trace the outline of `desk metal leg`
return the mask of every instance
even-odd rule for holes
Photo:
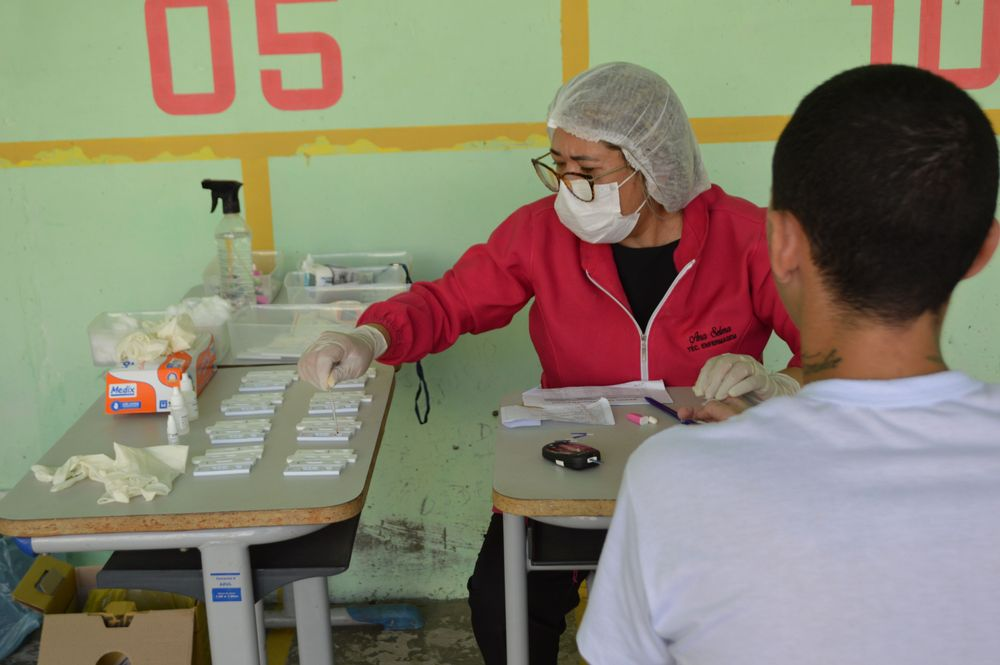
[[[212,661],[214,665],[260,665],[257,626],[249,553],[247,545],[231,542],[214,542],[200,546],[207,617],[210,635]]]
[[[263,598],[256,602],[254,607],[255,611],[255,618],[259,658],[262,665],[267,663],[266,642],[266,633],[264,623],[264,619]]]
[[[528,665],[528,627],[526,550],[524,517],[507,513],[503,513],[505,603],[507,660],[508,665]]]
[[[299,655],[300,665],[332,665],[334,661],[330,619],[329,595],[326,577],[316,577],[296,581],[292,583]]]

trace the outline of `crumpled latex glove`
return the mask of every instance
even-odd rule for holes
[[[367,371],[372,362],[386,351],[387,343],[384,336],[372,326],[361,326],[349,333],[331,331],[325,332],[301,355],[298,364],[299,377],[321,390],[326,390],[333,387],[337,382],[360,377]]]
[[[167,348],[169,353],[172,353],[189,349],[197,336],[192,318],[187,314],[183,313],[171,317],[156,326],[154,330],[156,337],[166,340],[168,344]]]
[[[158,495],[166,495],[171,491],[174,479],[184,471],[187,459],[188,445],[165,445],[142,448],[132,448],[114,442],[113,446],[115,454],[114,460],[103,454],[79,455],[71,456],[61,467],[49,467],[34,464],[31,468],[37,480],[51,483],[53,492],[60,491],[88,478],[103,483],[107,492],[98,499],[98,505],[114,502],[129,503],[132,496],[141,496],[148,502]]]
[[[138,363],[150,361],[166,353],[168,346],[168,341],[145,332],[136,331],[121,339],[116,346],[116,356],[119,361],[130,361]]]
[[[718,400],[750,394],[762,401],[776,396],[795,394],[801,387],[794,378],[784,374],[768,372],[757,360],[748,355],[727,353],[714,357],[707,361],[701,370],[693,389],[694,394],[710,400]]]

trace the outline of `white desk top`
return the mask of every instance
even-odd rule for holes
[[[96,504],[105,486],[87,479],[61,492],[51,493],[49,484],[37,481],[30,471],[0,502],[0,532],[13,536],[30,536],[143,531],[168,531],[213,528],[331,523],[351,518],[362,510],[394,386],[394,369],[376,363],[377,375],[365,388],[374,398],[370,404],[362,404],[358,417],[364,424],[349,442],[300,445],[295,439],[295,426],[306,414],[313,387],[298,380],[287,389],[284,402],[271,417],[272,427],[264,443],[264,453],[247,476],[193,477],[191,459],[212,446],[203,428],[226,418],[219,410],[220,401],[237,393],[240,378],[250,367],[220,369],[199,397],[200,418],[192,423],[191,433],[181,438],[181,444],[189,445],[187,472],[175,479],[172,492],[148,502],[137,496],[128,504]],[[104,453],[113,457],[112,441],[133,447],[166,444],[166,414],[140,414],[113,416],[105,413],[103,395],[38,461],[46,466],[59,466],[72,454]],[[286,457],[299,448],[351,447],[357,452],[358,460],[333,477],[283,477]]]
[[[499,425],[496,440],[493,501],[497,508],[513,514],[531,516],[608,516],[613,514],[615,502],[627,458],[648,437],[668,427],[682,426],[669,415],[648,405],[612,407],[616,422],[614,426],[587,425],[546,421],[539,427],[507,428]],[[570,439],[596,448],[601,452],[602,462],[601,466],[580,470],[562,468],[543,458],[541,452],[542,445],[557,439]],[[674,401],[672,407],[700,405],[702,400],[694,396],[690,388],[670,387],[669,392]],[[657,425],[637,426],[625,417],[630,412],[658,417]],[[521,393],[505,396],[502,405],[521,404]],[[573,440],[571,432],[591,432],[590,436]]]

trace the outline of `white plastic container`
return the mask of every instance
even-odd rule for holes
[[[308,257],[313,265],[329,268],[333,274],[333,283],[323,283],[328,276],[318,278],[314,273],[302,269],[287,273],[284,283],[289,302],[293,304],[323,304],[346,300],[351,300],[368,303],[381,301],[408,289],[407,276],[412,269],[412,257],[408,252],[394,251],[390,252],[370,252],[313,254]]]
[[[290,305],[249,306],[239,309],[229,321],[229,333],[233,359],[249,361],[267,360],[295,362],[302,353],[322,333],[329,330],[348,332],[354,329],[357,319],[368,305],[358,302],[342,302],[324,306]]]

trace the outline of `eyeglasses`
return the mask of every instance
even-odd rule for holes
[[[553,192],[559,192],[559,183],[563,182],[572,195],[583,202],[591,202],[595,199],[594,185],[597,180],[631,167],[626,164],[596,176],[575,172],[560,174],[550,166],[540,161],[552,155],[548,152],[538,157],[530,160],[537,175],[546,188]],[[572,183],[581,181],[586,182],[588,186],[579,190]]]

